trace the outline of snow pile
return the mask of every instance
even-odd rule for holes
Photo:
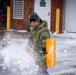
[[[15,75],[37,75],[38,69],[39,69],[38,65],[36,65],[34,53],[32,53],[28,50],[29,46],[29,42],[28,44],[29,40],[27,39],[14,39],[10,37],[12,36],[8,35],[7,36],[3,38],[4,46],[1,51],[0,53],[2,56],[4,60],[2,64],[0,65],[4,68],[2,69],[7,69],[15,73],[17,74]]]
[[[56,32],[54,33],[50,33],[50,35],[61,37],[69,38],[74,39],[76,39],[76,33],[69,33],[65,32],[61,34],[56,34]]]

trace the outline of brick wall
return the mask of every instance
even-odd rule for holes
[[[29,27],[27,22],[29,17],[29,13],[30,15],[34,10],[34,0],[24,0],[24,18],[22,19],[13,19],[13,0],[11,0],[11,29],[17,29],[22,30],[29,29]]]
[[[34,0],[24,0],[24,19],[21,20],[17,19],[13,19],[13,0],[11,0],[11,29],[24,29],[22,30],[26,29],[30,29],[29,28],[27,21],[29,17],[28,18],[29,14],[31,14],[34,10]],[[55,32],[56,26],[55,28],[56,24],[56,8],[60,8],[61,12],[59,13],[61,13],[60,18],[60,34],[62,32],[63,18],[63,4],[64,0],[51,0],[51,31],[54,32]]]
[[[63,4],[64,0],[51,0],[51,31],[54,32],[55,32],[56,26],[56,9],[59,8],[60,8],[60,15],[61,13],[60,18],[60,34],[62,31],[63,19]]]

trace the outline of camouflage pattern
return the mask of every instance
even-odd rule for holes
[[[30,37],[35,47],[35,50],[41,50],[44,46],[45,48],[46,43],[46,39],[49,38],[50,38],[50,32],[48,28],[47,27],[47,23],[48,22],[44,21],[43,22],[35,27],[30,31],[31,37]]]
[[[47,27],[47,23],[44,19],[44,21],[32,29],[30,32],[31,37],[30,38],[35,48],[37,54],[36,55],[38,56],[37,63],[41,68],[43,70],[45,74],[43,75],[48,75],[47,71],[45,70],[46,68],[46,63],[45,54],[42,52],[41,51],[43,47],[46,47],[46,39],[49,38],[50,38],[50,32],[48,28]]]

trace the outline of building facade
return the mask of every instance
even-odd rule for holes
[[[48,27],[51,32],[55,32],[56,30],[56,9],[60,9],[60,15],[59,19],[60,17],[59,24],[59,33],[62,33],[63,31],[70,32],[76,32],[76,23],[75,19],[76,21],[76,15],[75,17],[76,9],[75,11],[76,5],[76,0],[10,0],[10,4],[9,4],[11,9],[10,14],[11,12],[11,20],[10,20],[11,22],[10,27],[11,25],[11,29],[21,30],[25,30],[29,29],[28,20],[30,16],[32,13],[33,12],[37,12],[38,14],[41,18],[42,19],[47,21],[48,23]]]
[[[28,22],[27,24],[29,18],[29,14],[30,16],[32,12],[37,12],[38,14],[42,19],[47,21],[48,23],[48,27],[50,31],[55,32],[56,27],[55,29],[56,23],[56,9],[58,8],[61,10],[60,19],[61,17],[60,22],[60,32],[62,32],[63,18],[63,2],[65,1],[61,0],[23,0],[24,2],[24,11],[23,9],[24,13],[23,15],[24,15],[22,19],[14,19],[13,17],[14,13],[13,15],[14,8],[14,4],[15,6],[14,1],[17,1],[15,0],[11,0],[11,28],[14,29],[22,29],[23,30],[29,28],[28,26]]]
[[[34,0],[11,0],[10,4],[11,3],[11,29],[24,30],[29,28],[29,25],[28,25],[28,20],[31,13],[34,12]],[[23,15],[23,17],[21,18],[18,16]],[[22,11],[22,12],[19,12]],[[21,1],[19,2],[19,1]],[[16,2],[17,1],[17,2]],[[22,3],[21,3],[22,2]],[[22,4],[22,5],[21,4]],[[21,13],[21,14],[20,13]]]

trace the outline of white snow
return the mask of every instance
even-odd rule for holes
[[[3,69],[7,69],[17,74],[24,75],[37,75],[38,67],[38,66],[35,61],[34,53],[32,53],[28,50],[30,47],[29,42],[28,44],[29,40],[27,39],[14,39],[16,38],[13,39],[10,35],[9,33],[8,35],[4,36],[3,40],[5,44],[5,47],[1,49],[3,50],[0,51],[0,54],[3,58],[4,60],[2,64]]]
[[[56,34],[56,32],[52,35],[57,36],[68,37],[72,38],[76,38],[76,33],[69,33],[65,32],[61,34]],[[50,32],[50,34],[51,34],[51,33]]]
[[[68,50],[64,50],[65,54],[67,51]]]
[[[9,30],[13,32],[14,31],[16,31],[22,33],[24,33],[28,31],[26,30],[17,30],[11,29]]]
[[[27,38],[23,39],[22,37],[20,38],[12,38],[12,36],[11,36],[8,34],[7,34],[0,43],[2,44],[3,42],[3,45],[0,45],[0,55],[2,55],[2,56],[4,60],[5,61],[1,64],[3,67],[3,69],[7,69],[15,73],[17,74],[15,75],[37,75],[36,72],[37,72],[39,68],[37,64],[36,66],[35,59],[35,58],[34,54],[33,54],[28,51],[29,43],[28,45],[28,40]],[[60,35],[55,34],[51,34],[51,37],[57,41],[57,62],[56,66],[52,68],[48,68],[48,71],[50,75],[76,75],[76,34],[72,33],[66,33],[62,34],[58,34]]]
[[[51,37],[57,41],[57,63],[55,67],[53,68],[49,68],[48,70],[50,75],[76,75],[76,34],[74,33],[68,33],[60,34],[58,35],[54,33],[55,34],[51,34]]]

